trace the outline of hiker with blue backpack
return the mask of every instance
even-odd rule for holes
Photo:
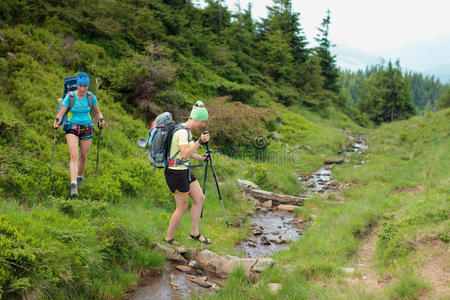
[[[98,121],[98,126],[101,130],[105,123],[103,116],[99,108],[97,99],[93,93],[88,91],[89,83],[89,78],[87,74],[83,72],[79,72],[77,77],[67,78],[73,80],[72,86],[65,86],[65,93],[67,88],[67,93],[63,99],[53,125],[56,130],[62,124],[70,153],[70,176],[71,180],[70,187],[70,196],[74,197],[78,196],[78,188],[83,182],[83,176],[90,147],[94,131],[94,127],[91,112],[94,111]]]
[[[195,153],[200,146],[208,143],[210,137],[209,133],[204,133],[195,141],[190,140],[191,134],[191,130],[199,130],[204,129],[208,118],[208,112],[204,105],[201,101],[197,101],[190,114],[190,118],[185,122],[176,126],[173,133],[170,145],[169,160],[165,170],[165,177],[169,188],[174,195],[176,206],[175,211],[170,219],[165,241],[171,245],[174,241],[174,233],[181,219],[188,208],[188,198],[191,197],[193,201],[191,209],[191,230],[190,239],[210,244],[211,240],[202,235],[199,230],[200,217],[205,197],[199,183],[190,169],[191,165],[188,159],[193,158],[200,161],[205,161],[209,159],[207,155],[202,156]]]

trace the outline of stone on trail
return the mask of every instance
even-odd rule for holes
[[[184,273],[194,275],[202,275],[204,274],[200,269],[196,269],[190,266],[182,265],[178,265],[177,264],[176,269]]]
[[[272,200],[268,200],[268,201],[263,202],[263,204],[262,204],[264,208],[268,209],[272,208]]]
[[[154,243],[153,242],[152,247],[161,251],[167,258],[168,259],[175,262],[182,263],[186,264],[187,262],[185,258],[181,255],[174,249],[171,247],[159,244],[160,243]]]
[[[343,267],[342,270],[346,273],[351,274],[355,272],[355,269],[351,267]]]
[[[239,186],[246,188],[260,189],[255,183],[251,182],[252,181],[238,179],[237,182]]]
[[[278,205],[278,210],[290,212],[293,212],[295,208],[299,208],[299,206],[291,205],[285,205],[282,204]]]
[[[197,277],[191,276],[187,278],[189,279],[188,280],[195,283],[200,286],[204,288],[209,288],[213,286],[213,283],[209,282],[208,282],[206,277]]]
[[[222,278],[227,278],[229,273],[233,272],[234,268],[241,267],[245,270],[246,275],[249,276],[253,272],[261,272],[269,267],[274,263],[273,259],[269,258],[240,258],[235,256],[227,255],[221,256],[209,250],[203,250],[198,253],[195,258],[204,268],[207,271],[214,273],[218,276]]]
[[[194,260],[193,260],[189,262],[188,266],[189,266],[195,269],[198,269],[202,270],[202,268],[201,264]]]
[[[279,290],[280,290],[282,286],[281,283],[269,283],[269,289],[271,293],[275,293]]]

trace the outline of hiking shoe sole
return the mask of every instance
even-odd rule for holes
[[[70,186],[70,197],[77,197],[78,195],[78,191],[77,184],[73,184],[73,182]]]

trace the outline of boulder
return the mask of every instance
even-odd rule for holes
[[[268,200],[268,201],[263,202],[263,204],[262,204],[264,208],[268,209],[272,208],[272,200]]]
[[[206,277],[188,277],[189,281],[193,282],[200,286],[204,288],[209,288],[213,286],[213,284],[207,281]]]
[[[269,289],[271,293],[275,293],[279,290],[281,289],[282,285],[279,283],[269,283]]]
[[[240,258],[235,256],[227,255],[221,256],[209,250],[203,250],[196,255],[196,259],[203,267],[207,271],[214,273],[218,276],[222,278],[227,278],[228,274],[232,272],[235,268],[239,267],[243,268],[248,277],[252,272],[261,272],[269,267],[274,263],[273,259],[269,258]]]
[[[286,205],[280,204],[282,205],[278,205],[278,210],[290,212],[293,212],[295,208],[299,208],[299,206],[291,205]]]
[[[260,189],[256,184],[250,181],[246,180],[238,179],[237,182],[239,186],[246,188]]]
[[[303,197],[279,194],[263,190],[257,189],[255,189],[251,187],[245,187],[244,190],[247,196],[251,196],[253,198],[258,200],[263,203],[268,201],[270,200],[272,201],[272,205],[287,204],[294,205],[302,205],[305,199],[305,197]]]
[[[194,275],[202,275],[204,274],[200,269],[196,269],[190,266],[182,265],[178,265],[177,264],[176,269],[184,273]]]
[[[181,255],[174,249],[171,247],[159,244],[160,243],[153,243],[152,246],[153,248],[157,249],[163,253],[166,257],[168,259],[175,262],[180,263],[186,264],[187,262],[185,258]]]

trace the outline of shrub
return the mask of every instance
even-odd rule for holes
[[[255,138],[259,136],[265,136],[265,131],[264,124],[275,118],[273,110],[269,108],[264,109],[260,108],[256,109],[239,102],[227,102],[231,97],[226,97],[222,98],[216,98],[208,101],[207,106],[209,113],[208,127],[212,135],[212,143],[219,146],[224,152],[232,152],[238,147],[247,147],[252,145]]]

